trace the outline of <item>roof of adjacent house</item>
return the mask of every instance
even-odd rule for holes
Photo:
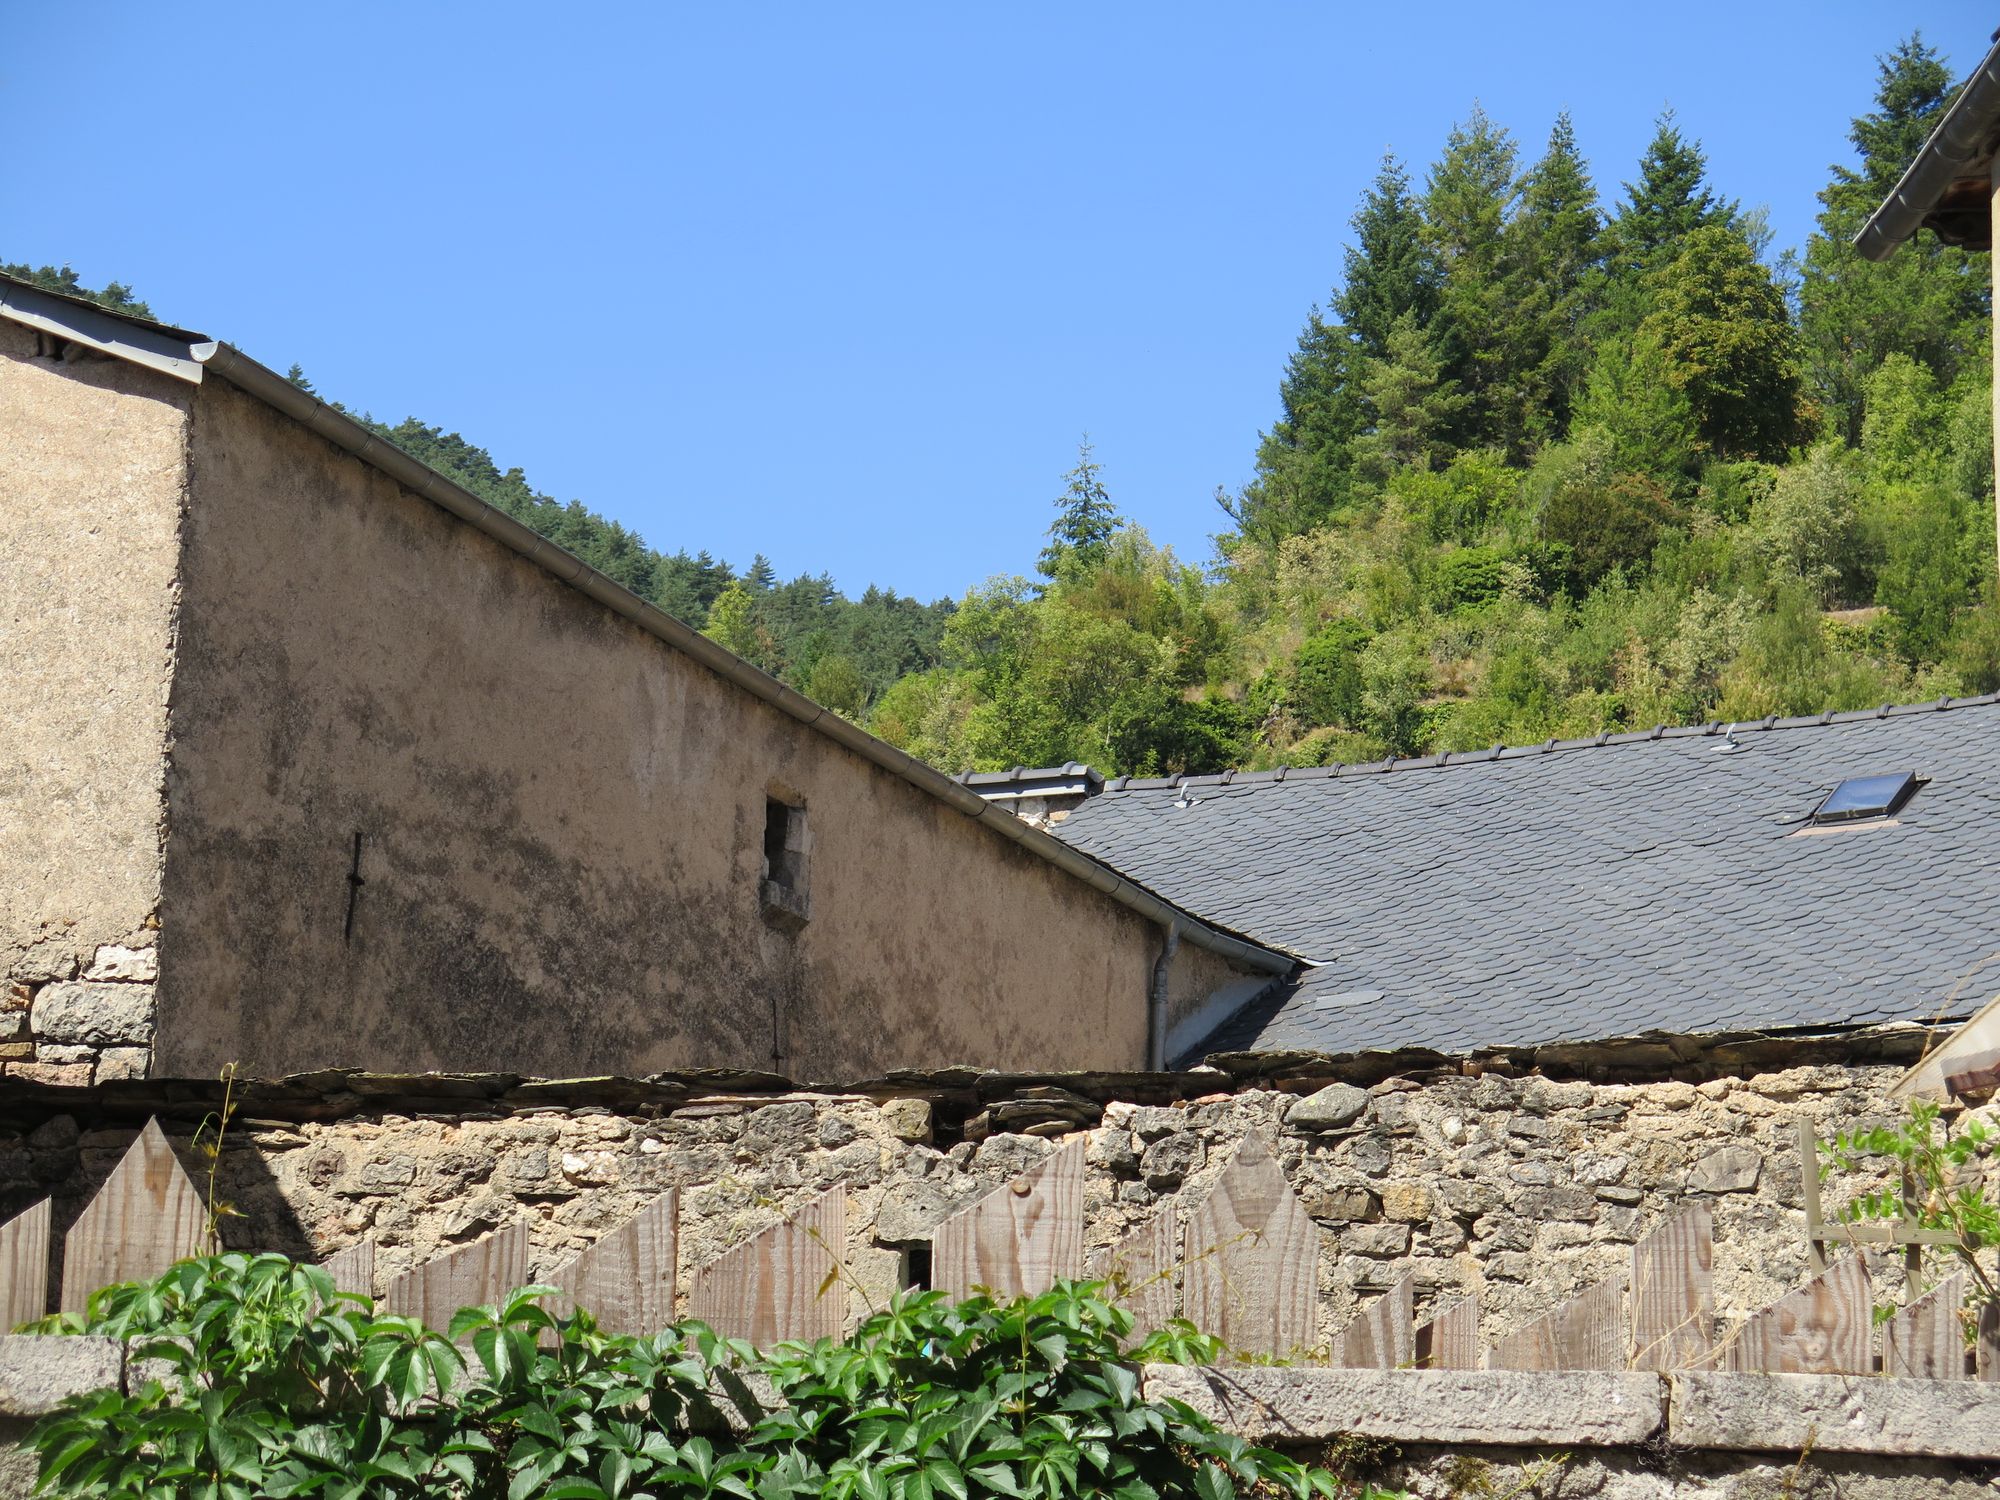
[[[1285,958],[1172,905],[1115,869],[1017,818],[944,774],[843,719],[620,585],[463,487],[370,432],[347,415],[227,344],[0,274],[0,317],[195,384],[216,375],[429,500],[748,693],[1151,921],[1176,927],[1193,943],[1259,973],[1285,973],[1292,967]]]
[[[1931,228],[1946,243],[1984,252],[1992,247],[1993,225],[1991,205],[1997,128],[2000,124],[2000,33],[1995,33],[1995,44],[1968,80],[1894,188],[1854,238],[1855,247],[1869,260],[1884,260],[1920,228]]]
[[[1294,984],[1223,1023],[1198,1051],[1300,1049],[1329,1053],[1409,1048],[1454,1052],[1643,1036],[1847,1026],[1965,1014],[2000,986],[2000,965],[1967,981],[1968,970],[2000,948],[2000,701],[1998,696],[1732,726],[1708,725],[1367,765],[1158,780],[1115,779],[1056,828],[1058,835],[1200,914],[1313,962]],[[1908,772],[1928,779],[1897,814],[1833,826],[1810,822],[1821,800],[1843,779]]]

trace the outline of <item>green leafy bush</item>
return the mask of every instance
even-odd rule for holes
[[[1208,1362],[1218,1345],[1180,1323],[1127,1348],[1132,1319],[1092,1283],[1071,1283],[1007,1304],[921,1292],[901,1298],[846,1339],[758,1352],[692,1323],[642,1338],[605,1335],[582,1310],[560,1318],[542,1303],[549,1287],[523,1288],[500,1306],[462,1310],[445,1336],[335,1290],[326,1272],[276,1256],[231,1254],[184,1262],[153,1283],[111,1287],[93,1296],[86,1318],[49,1319],[46,1330],[118,1336],[157,1371],[129,1396],[112,1391],[72,1399],[33,1431],[45,1491],[57,1495],[209,1500],[414,1497],[460,1500],[778,1500],[799,1495],[839,1500],[1054,1500],[1087,1495],[1127,1500],[1221,1500],[1246,1493],[1299,1499],[1348,1493],[1336,1478],[1218,1431],[1181,1403],[1144,1399],[1135,1365],[1146,1360]],[[733,1436],[718,1404],[754,1411],[747,1379],[765,1379],[777,1401]]]

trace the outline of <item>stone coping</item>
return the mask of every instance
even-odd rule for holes
[[[1147,1397],[1178,1399],[1220,1426],[1258,1443],[1325,1440],[1348,1434],[1399,1442],[1478,1446],[1630,1446],[1645,1442],[1660,1430],[1665,1416],[1665,1392],[1660,1377],[1650,1372],[1551,1372],[1339,1369],[1296,1367],[1211,1368],[1149,1364],[1143,1374]]]
[[[1758,1452],[1810,1451],[1968,1459],[2000,1459],[2000,1383],[1857,1376],[1686,1372],[1669,1376],[1667,1439],[1676,1446]]]
[[[1325,1441],[1346,1434],[1412,1444],[1488,1447],[1614,1447],[1644,1445],[1663,1433],[1669,1446],[1686,1449],[1781,1453],[1834,1452],[1883,1456],[2000,1460],[2000,1384],[1862,1376],[1708,1373],[1361,1370],[1290,1367],[1201,1368],[1152,1364],[1144,1371],[1147,1396],[1181,1400],[1212,1421],[1255,1442]]]

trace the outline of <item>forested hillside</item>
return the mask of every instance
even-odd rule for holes
[[[944,665],[896,684],[873,712],[876,732],[942,766],[1001,767],[1081,758],[1110,769],[1148,772],[1360,760],[1688,721],[1739,719],[2000,689],[2000,613],[1995,612],[1987,259],[1920,242],[1881,266],[1860,261],[1847,242],[1914,155],[1951,96],[1951,80],[1939,57],[1913,38],[1882,59],[1874,107],[1854,122],[1855,161],[1835,169],[1804,253],[1771,257],[1761,222],[1710,181],[1699,141],[1670,114],[1615,197],[1594,184],[1563,117],[1531,156],[1503,125],[1474,110],[1419,178],[1390,158],[1360,205],[1331,304],[1310,314],[1279,383],[1279,410],[1242,491],[1219,496],[1230,524],[1207,575],[1174,562],[1113,514],[1088,462],[1075,473],[1063,524],[1094,516],[1087,541],[1055,547],[1042,588],[1002,580],[970,595],[944,630]]]
[[[1617,192],[1594,184],[1565,116],[1533,150],[1475,108],[1420,176],[1390,157],[1360,204],[1328,304],[1311,311],[1280,376],[1276,418],[1256,449],[1251,482],[1218,498],[1225,527],[1205,568],[1174,558],[1120,511],[1087,443],[1067,479],[1036,579],[994,578],[955,604],[925,604],[875,589],[849,601],[822,575],[778,583],[761,557],[743,575],[704,554],[662,553],[578,502],[558,503],[473,444],[414,419],[374,429],[674,614],[899,746],[948,770],[1085,760],[1115,773],[1332,763],[1693,721],[1832,709],[2000,689],[2000,607],[1996,607],[1987,261],[1922,239],[1880,266],[1859,260],[1847,242],[1914,155],[1952,95],[1943,61],[1914,37],[1880,60],[1877,92],[1820,197],[1819,227],[1802,251],[1774,254],[1761,220],[1711,180],[1697,136],[1669,113]],[[71,273],[7,268],[77,294]],[[128,287],[112,285],[99,300],[141,312]]]

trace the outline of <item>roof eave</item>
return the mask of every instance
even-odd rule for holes
[[[2000,127],[2000,39],[1993,46],[1885,200],[1851,241],[1865,259],[1883,261],[1922,227],[1932,227],[1945,241],[1979,249],[1991,248],[1990,217],[1966,213],[1961,206],[1945,207],[1955,192],[1971,181],[1989,183],[1996,127]]]

